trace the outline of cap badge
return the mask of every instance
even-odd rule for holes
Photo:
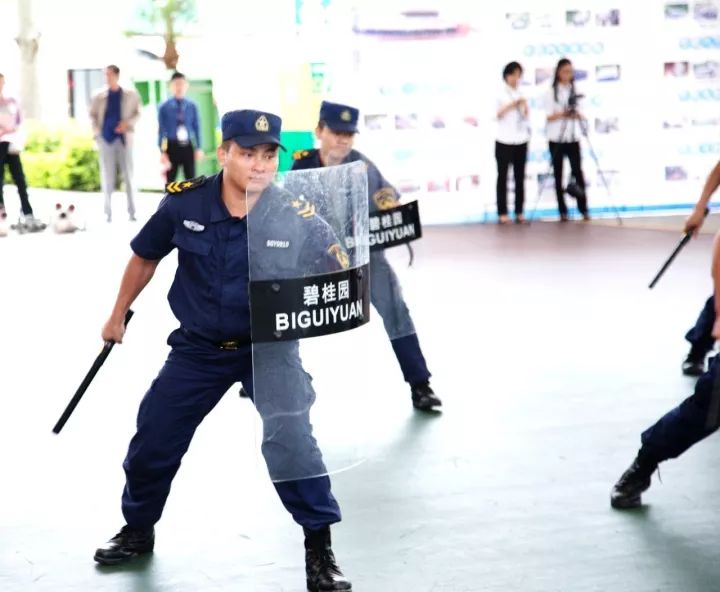
[[[349,122],[353,119],[352,118],[350,111],[346,109],[347,110],[342,111],[340,115],[340,118],[345,122]]]
[[[263,114],[255,121],[255,128],[257,131],[265,133],[269,131],[270,127],[268,120]]]

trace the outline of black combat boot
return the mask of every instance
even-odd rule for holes
[[[622,475],[611,491],[611,507],[618,509],[629,509],[638,507],[642,504],[641,494],[650,487],[652,475],[658,467],[658,463],[639,454],[627,470]]]
[[[424,381],[424,382],[412,384],[411,389],[412,401],[414,408],[424,411],[432,411],[434,407],[442,406],[442,402],[435,394],[428,381]]]
[[[699,377],[705,372],[705,361],[706,353],[697,351],[695,347],[693,346],[687,356],[682,365],[682,371],[684,375]]]
[[[307,589],[311,592],[340,591],[352,591],[352,585],[343,574],[336,562],[331,546],[330,528],[326,527],[320,530],[311,530],[304,528],[305,537]]]
[[[104,545],[96,550],[94,558],[98,563],[105,565],[115,565],[126,562],[135,557],[144,554],[152,552],[154,547],[154,528],[146,529],[137,529],[126,525],[122,527],[121,531],[117,534]]]

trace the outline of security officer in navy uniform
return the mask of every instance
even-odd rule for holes
[[[106,565],[118,564],[154,549],[154,524],[160,519],[173,478],[199,424],[232,385],[240,381],[252,397],[252,363],[248,291],[249,277],[249,254],[270,248],[266,239],[285,240],[291,246],[278,257],[268,254],[267,262],[300,261],[317,267],[318,273],[341,269],[346,260],[338,250],[334,233],[326,223],[293,207],[291,197],[269,183],[278,166],[281,120],[273,114],[247,110],[229,112],[222,117],[223,142],[217,153],[223,170],[215,176],[168,184],[168,196],[130,244],[134,252],[127,266],[113,311],[102,331],[104,341],[122,342],[124,314],[152,277],[159,261],[177,247],[179,265],[167,299],[181,326],[169,335],[170,355],[140,405],[136,431],[124,462],[126,480],[121,507],[127,523],[113,539],[96,550],[95,560]],[[340,509],[332,493],[327,475],[299,480],[274,483],[283,504],[305,531],[307,583],[309,590],[352,590],[335,561],[328,526],[341,520]],[[271,475],[274,462],[294,461],[324,467],[307,415],[287,414],[306,424],[290,426],[302,439],[302,444],[279,460],[272,457],[262,448]],[[306,392],[298,394],[306,399],[314,397],[309,380],[297,380]],[[297,342],[287,342],[286,352],[297,356]],[[248,237],[248,217],[253,223],[253,233]],[[294,370],[306,376],[297,359]],[[284,200],[286,207],[278,207],[278,200]]]
[[[685,339],[691,343],[691,348],[682,366],[683,373],[692,376],[701,376],[705,371],[705,360],[707,355],[712,349],[714,345],[714,339],[712,333],[716,318],[715,309],[715,299],[713,294],[707,300],[695,324],[687,333]],[[720,186],[720,160],[715,165],[706,180],[700,197],[697,201],[692,212],[685,222],[683,231],[697,236],[705,221],[712,196]]]
[[[611,506],[620,509],[634,508],[640,506],[642,493],[650,487],[652,475],[660,462],[679,456],[692,446],[717,430],[720,419],[720,392],[715,393],[715,384],[720,373],[720,356],[712,358],[709,370],[700,376],[695,386],[694,393],[678,406],[667,413],[641,435],[642,444],[636,458],[614,486],[611,493]],[[716,294],[720,288],[720,233],[714,240],[712,272]],[[720,338],[720,321],[716,315],[712,334],[715,339]]]
[[[682,365],[682,373],[688,376],[701,376],[705,371],[707,354],[712,350],[715,342],[712,334],[712,330],[716,319],[715,306],[715,300],[714,295],[707,299],[693,327],[686,333],[685,339],[692,345]]]
[[[371,289],[371,302],[381,316],[406,382],[410,383],[412,402],[416,409],[430,411],[443,404],[429,385],[430,376],[408,308],[403,298],[399,281],[382,250],[373,250],[370,255]],[[383,176],[373,162],[360,152],[353,149],[354,136],[357,132],[358,109],[345,105],[323,101],[315,134],[320,143],[320,149],[301,150],[294,153],[293,170],[317,168],[362,160],[367,166],[370,213],[399,205],[398,192]]]

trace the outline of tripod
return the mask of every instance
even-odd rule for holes
[[[596,153],[589,137],[587,121],[581,117],[577,111],[577,95],[571,95],[566,110],[566,115],[563,119],[559,138],[563,140],[566,136],[568,121],[570,121],[571,129],[570,137],[575,139],[575,128],[576,122],[578,122],[581,134],[586,140],[590,154],[596,166],[597,171],[602,183],[611,198],[611,193],[610,188]],[[537,198],[533,208],[532,213],[528,219],[531,222],[535,220],[535,216],[548,178],[554,178],[553,154],[551,154],[551,160],[548,171],[540,180],[539,185]],[[619,225],[622,225],[622,220],[619,212],[612,202],[611,206]],[[586,188],[581,188],[584,194]]]

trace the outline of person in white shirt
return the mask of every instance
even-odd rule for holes
[[[585,191],[586,186],[581,164],[581,153],[580,144],[582,116],[577,109],[577,104],[581,95],[576,94],[573,67],[569,59],[563,58],[558,63],[555,72],[553,84],[546,94],[545,103],[547,118],[546,132],[552,161],[560,220],[564,222],[569,220],[568,209],[564,198],[563,177],[563,160],[568,157],[574,182],[568,185],[568,193],[577,200],[577,206],[585,221],[590,219]]]
[[[497,130],[495,150],[498,171],[497,184],[497,201],[498,223],[509,224],[507,200],[507,179],[509,167],[512,164],[515,182],[515,222],[521,224],[526,222],[523,214],[525,171],[530,130],[528,117],[529,111],[527,100],[519,91],[519,84],[523,71],[522,66],[517,62],[510,62],[503,70],[504,83],[496,101]]]

